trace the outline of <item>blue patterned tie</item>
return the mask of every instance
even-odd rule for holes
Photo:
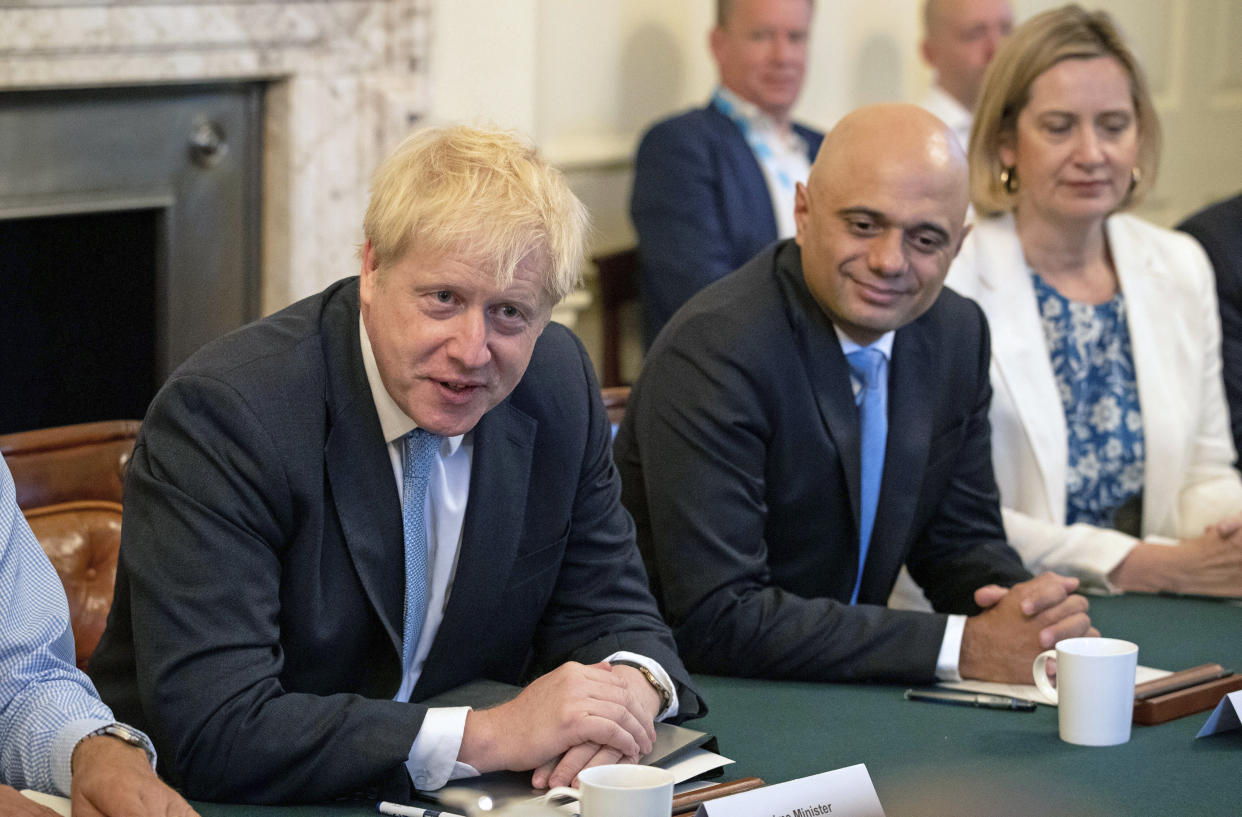
[[[405,435],[403,463],[403,529],[404,533],[406,582],[403,641],[403,672],[409,668],[417,647],[428,602],[428,549],[425,510],[430,471],[442,438],[419,427]]]
[[[779,185],[788,193],[792,193],[795,186],[795,180],[791,178],[777,159],[771,146],[764,138],[763,134],[756,132],[750,121],[728,100],[718,90],[714,93],[711,103],[738,127],[760,163],[768,170]]]
[[[861,478],[859,557],[858,572],[850,603],[857,603],[864,567],[874,523],[884,463],[887,428],[886,358],[878,349],[861,348],[847,354],[847,359],[852,373],[860,385],[855,394],[855,401],[860,410],[861,440]]]

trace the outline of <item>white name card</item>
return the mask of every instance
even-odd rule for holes
[[[1242,724],[1242,691],[1237,691],[1226,694],[1196,736],[1201,737],[1239,728]]]
[[[696,812],[696,817],[886,817],[864,763],[712,800],[701,804]]]

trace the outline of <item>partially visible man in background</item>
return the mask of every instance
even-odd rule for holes
[[[1242,451],[1242,193],[1197,211],[1177,225],[1177,229],[1187,232],[1202,244],[1214,269],[1221,320],[1221,345],[1225,391],[1230,410],[1231,428],[1236,450]]]
[[[63,586],[18,508],[13,480],[7,466],[0,458],[0,815],[55,815],[19,793],[14,787],[71,797],[73,815],[113,817],[191,815],[195,813],[179,795],[159,780],[153,769],[154,752],[145,735],[115,721],[111,710],[101,702],[91,681],[75,666],[73,635]]]
[[[793,213],[795,184],[805,180],[824,134],[791,120],[791,111],[801,90],[806,68],[813,0],[717,0],[717,22],[710,35],[710,47],[719,71],[720,84],[706,107],[689,111],[655,124],[642,139],[636,159],[631,215],[638,236],[646,346],[672,315],[694,293],[738,267],[778,238],[793,236],[795,228]]]
[[[926,0],[924,7],[924,37],[921,46],[923,58],[936,71],[935,81],[919,104],[947,123],[966,148],[968,142],[974,111],[985,70],[1001,42],[1012,31],[1014,15],[1009,0]]]

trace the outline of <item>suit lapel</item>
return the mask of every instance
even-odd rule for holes
[[[486,660],[486,655],[462,656],[461,645],[479,642],[479,629],[503,613],[504,593],[523,531],[537,422],[506,401],[484,415],[474,430],[469,500],[463,524],[462,540],[445,614],[413,695],[418,700],[429,690],[442,689],[446,672],[472,671]]]
[[[1064,512],[1067,475],[1065,417],[1044,335],[1039,308],[1030,273],[1018,239],[1011,215],[976,224],[977,267],[980,283],[976,297],[989,319],[994,371],[1011,397],[1041,473],[1047,506]]]
[[[769,236],[769,241],[778,237],[776,217],[772,206],[755,208],[754,202],[771,202],[771,196],[761,165],[738,125],[709,102],[707,110],[718,118],[719,129],[727,143],[740,182],[744,185],[745,193],[735,201],[726,201],[726,207],[731,215],[730,221],[736,228],[749,231],[756,222],[762,222],[763,230],[759,235]]]
[[[807,370],[809,385],[826,431],[836,447],[849,497],[855,535],[859,529],[861,461],[861,430],[858,409],[854,401],[848,366],[832,324],[805,285],[796,245],[791,241],[777,256],[777,277],[787,303],[798,352]]]
[[[392,468],[365,373],[358,334],[359,311],[356,282],[327,308],[324,318],[324,352],[328,378],[329,433],[323,450],[328,482],[350,556],[368,598],[388,634],[398,658],[401,650],[404,579],[404,551],[400,505]]]
[[[1153,430],[1176,428],[1184,419],[1176,409],[1178,401],[1170,398],[1167,392],[1173,382],[1188,383],[1190,388],[1197,388],[1197,377],[1181,378],[1176,359],[1168,359],[1176,344],[1170,338],[1150,329],[1168,324],[1159,310],[1177,302],[1179,297],[1166,272],[1156,263],[1150,247],[1140,234],[1126,229],[1124,218],[1115,216],[1108,219],[1106,226],[1109,244],[1123,297],[1145,439],[1143,528],[1155,527],[1175,514],[1174,503],[1165,498],[1178,497],[1183,470],[1172,465],[1184,461],[1187,452],[1169,449],[1184,439],[1180,434],[1153,434]]]

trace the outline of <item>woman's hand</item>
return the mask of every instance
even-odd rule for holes
[[[1228,537],[1220,536],[1219,529],[1223,522],[1209,527],[1203,535],[1183,540],[1174,546],[1139,543],[1109,575],[1109,581],[1120,589],[1141,592],[1168,592],[1197,595],[1242,596],[1242,527]]]

